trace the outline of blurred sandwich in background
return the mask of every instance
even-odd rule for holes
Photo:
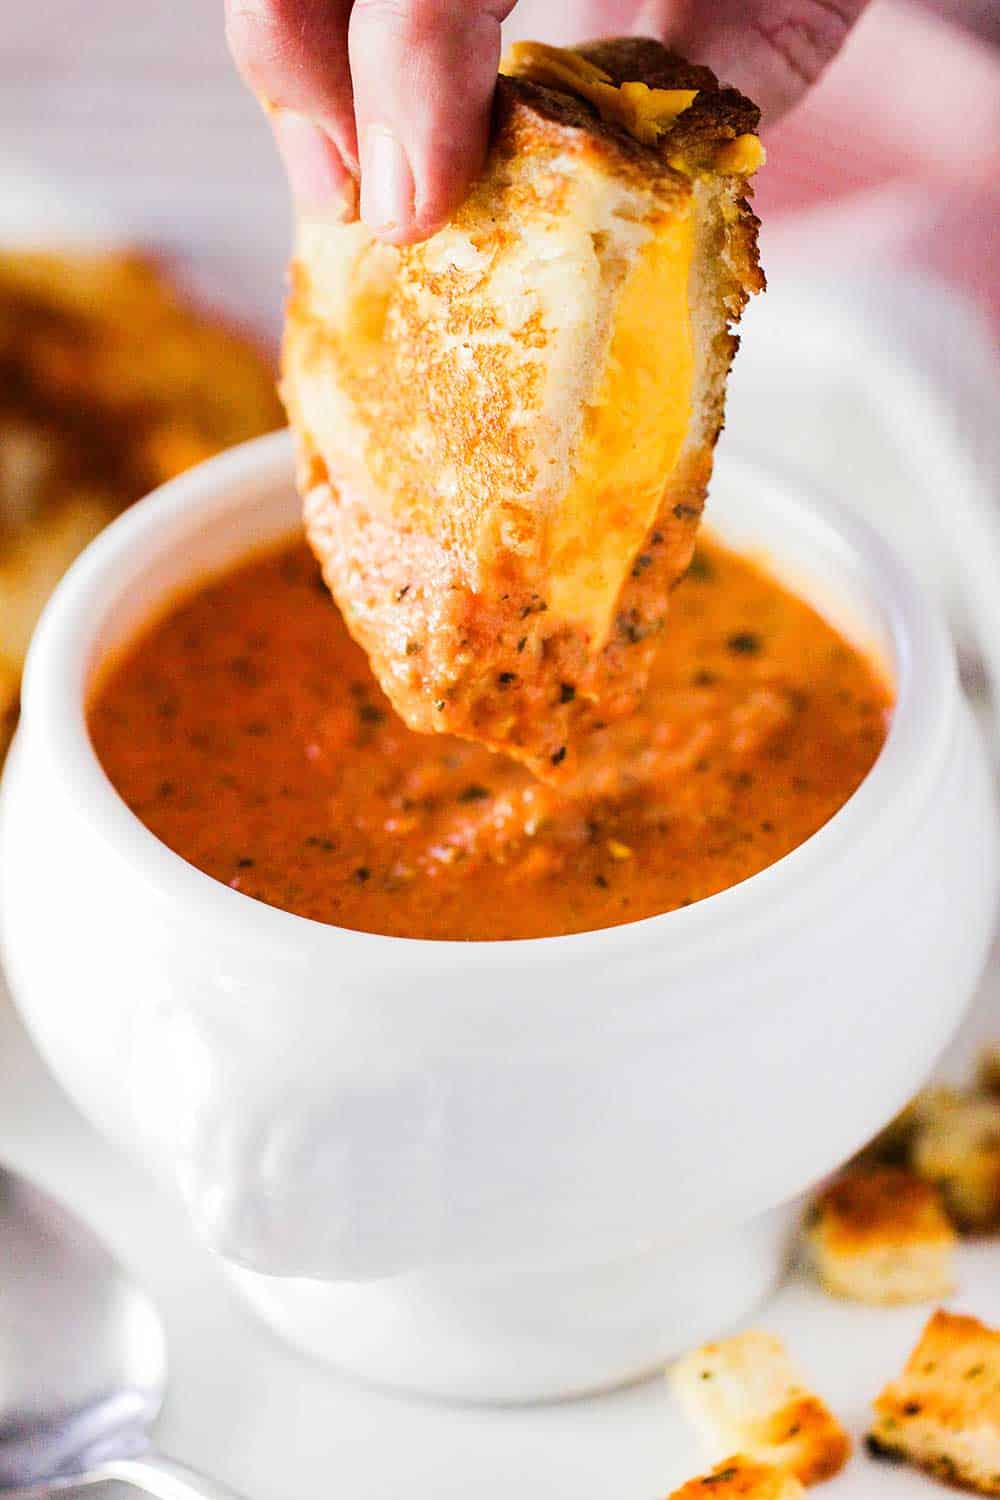
[[[53,253],[38,251],[0,252],[0,758],[16,721],[20,675],[31,632],[47,597],[71,561],[108,521],[156,486],[223,448],[283,425],[270,359],[252,341],[188,304],[153,258],[126,252]]]

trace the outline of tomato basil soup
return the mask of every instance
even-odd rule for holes
[[[581,759],[581,781],[573,798],[535,781],[525,769],[470,742],[412,732],[396,717],[347,631],[304,544],[297,540],[240,565],[177,603],[144,633],[99,684],[90,707],[90,730],[98,755],[120,795],[152,832],[187,861],[244,894],[318,921],[381,934],[471,940],[535,937],[612,926],[684,906],[744,880],[801,844],[834,814],[870,770],[886,735],[892,696],[878,671],[813,611],[753,563],[706,538],[676,594],[642,707],[633,717],[598,730]],[[566,681],[557,690],[564,701],[576,688]]]

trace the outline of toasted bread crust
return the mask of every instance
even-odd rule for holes
[[[938,1191],[902,1167],[861,1164],[847,1169],[819,1195],[807,1218],[805,1237],[819,1281],[833,1295],[879,1304],[932,1300],[950,1293],[953,1283],[951,1264],[956,1235],[946,1215]]]
[[[876,1417],[869,1438],[869,1447],[876,1456],[913,1463],[940,1479],[988,1494],[1000,1494],[1000,1333],[974,1318],[937,1311],[928,1322],[900,1377],[886,1385],[874,1403]]]
[[[895,1243],[897,1233],[914,1242],[953,1240],[949,1224],[940,1207],[940,1199],[931,1186],[904,1169],[888,1167],[856,1167],[847,1170],[825,1189],[816,1202],[813,1226],[821,1228],[827,1244],[836,1252],[850,1254],[868,1249],[873,1243],[880,1245],[888,1234]]]
[[[690,63],[652,38],[624,37],[606,39],[581,46],[578,51],[610,75],[617,85],[635,78],[654,88],[698,90],[697,96],[690,107],[679,115],[665,138],[669,154],[682,156],[698,170],[711,170],[715,151],[721,142],[757,132],[760,120],[760,109],[736,89],[720,85],[710,68]]]
[[[804,1487],[793,1475],[772,1466],[757,1463],[740,1455],[735,1455],[719,1463],[710,1473],[692,1479],[671,1494],[668,1500],[705,1500],[709,1497],[738,1497],[742,1500],[792,1500],[804,1494]]]
[[[711,69],[691,63],[650,37],[605,38],[573,49],[605,71],[616,85],[637,80],[652,88],[697,90],[693,104],[679,115],[655,147],[644,145],[617,123],[605,121],[584,98],[522,78],[499,76],[494,105],[494,135],[501,150],[507,149],[511,125],[538,130],[540,138],[551,139],[553,127],[564,131],[563,143],[572,150],[583,144],[606,155],[609,169],[643,183],[660,175],[675,178],[680,192],[694,171],[712,172],[715,152],[721,143],[758,130],[760,109],[734,88],[721,87]],[[678,171],[669,163],[683,159],[686,170]],[[521,139],[530,149],[531,135]],[[523,110],[529,119],[517,119]]]

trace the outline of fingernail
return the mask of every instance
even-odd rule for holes
[[[369,125],[365,131],[362,158],[360,214],[365,224],[375,233],[386,233],[409,224],[414,210],[414,181],[407,156],[396,136],[386,125]]]
[[[335,144],[319,125],[297,112],[279,109],[272,111],[272,126],[296,204],[303,213],[347,221],[357,216],[356,185],[345,165]]]

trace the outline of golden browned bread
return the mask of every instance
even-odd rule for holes
[[[980,1054],[978,1069],[978,1080],[982,1088],[993,1095],[1000,1094],[1000,1042],[995,1042],[984,1047]]]
[[[16,725],[20,673],[14,665],[5,659],[0,659],[0,766],[2,764]]]
[[[808,1485],[826,1479],[838,1472],[850,1455],[850,1441],[846,1432],[822,1400],[809,1390],[778,1337],[754,1331],[703,1346],[682,1357],[671,1369],[671,1383],[684,1408],[715,1454],[737,1451],[760,1464],[774,1467]]]
[[[876,1162],[886,1164],[909,1165],[911,1148],[919,1128],[930,1118],[957,1097],[956,1091],[948,1085],[931,1085],[918,1092],[890,1122],[858,1154],[855,1161]]]
[[[397,710],[412,728],[457,733],[511,753],[554,781],[572,779],[575,745],[588,727],[632,710],[642,689],[671,588],[688,566],[722,421],[725,380],[737,341],[730,331],[750,294],[762,286],[746,177],[760,159],[755,105],[654,42],[634,39],[598,43],[571,53],[525,45],[498,80],[492,141],[484,171],[452,221],[423,245],[401,248],[379,244],[361,224],[300,223],[285,336],[283,390],[297,442],[307,531],[341,610]]]
[[[968,1230],[986,1230],[1000,1223],[1000,1100],[996,1096],[974,1093],[963,1094],[943,1093],[932,1107],[925,1108],[911,1146],[911,1160],[914,1172],[940,1189],[948,1212],[959,1227]]]
[[[936,1300],[953,1290],[953,1253],[957,1236],[944,1210],[938,1190],[901,1166],[858,1164],[847,1169],[819,1195],[806,1217],[805,1239],[815,1271],[824,1288],[835,1295],[870,1303],[886,1304]]]
[[[33,625],[51,589],[79,551],[120,510],[184,468],[232,444],[280,425],[282,417],[269,361],[249,340],[190,308],[154,261],[129,253],[61,253],[0,251],[0,757],[13,725],[21,666]]]
[[[757,1463],[740,1455],[734,1455],[718,1465],[708,1474],[692,1479],[671,1494],[668,1500],[707,1500],[711,1497],[738,1497],[742,1500],[794,1500],[805,1493],[803,1486],[794,1476],[781,1469]]]
[[[869,1436],[869,1449],[877,1456],[913,1463],[946,1482],[961,1484],[986,1494],[1000,1494],[1000,1333],[975,1319],[938,1310],[928,1322],[900,1377],[886,1386],[875,1402],[876,1417]]]

